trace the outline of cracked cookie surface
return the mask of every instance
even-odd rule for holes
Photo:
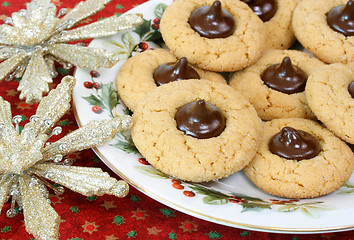
[[[160,29],[163,39],[170,50],[179,58],[185,56],[193,64],[203,69],[222,72],[225,71],[234,71],[242,69],[254,63],[261,55],[263,51],[267,46],[265,40],[265,32],[263,23],[251,9],[244,3],[240,1],[230,0],[225,0],[221,1],[222,7],[230,13],[234,18],[236,27],[234,33],[230,36],[226,38],[217,38],[211,39],[201,36],[191,28],[188,22],[190,16],[193,11],[199,7],[212,4],[215,0],[176,0],[166,9],[162,17],[160,25]]]
[[[348,91],[349,84],[354,81],[354,63],[346,64],[337,63],[324,66],[319,69],[308,79],[308,83],[305,90],[308,103],[314,113],[321,122],[338,136],[349,143],[354,144],[354,100]]]
[[[137,148],[150,164],[159,170],[174,177],[189,181],[198,182],[210,181],[226,177],[242,169],[251,161],[257,150],[262,134],[262,122],[249,102],[240,94],[228,85],[204,80],[183,80],[163,85],[151,92],[139,105],[133,115],[132,137]],[[186,135],[177,128],[175,117],[178,108],[186,104],[200,99],[203,99],[217,107],[226,118],[226,126],[224,130],[219,136],[205,139],[199,139]]]
[[[326,15],[330,10],[338,6],[347,4],[348,0],[315,0],[317,1],[309,0],[302,0],[294,10],[292,24],[295,35],[300,43],[309,51],[318,58],[327,63],[335,63],[337,62],[344,63],[354,62],[354,36],[347,36],[335,31],[327,24]]]
[[[350,177],[354,168],[354,155],[350,148],[330,131],[313,121],[306,119],[288,118],[290,119],[275,119],[264,124],[264,135],[258,151],[255,157],[248,166],[244,168],[244,172],[252,182],[267,193],[281,197],[292,198],[312,198],[324,195],[334,191],[343,185]],[[311,134],[319,140],[321,147],[320,153],[315,157],[308,159],[299,161],[286,159],[272,153],[268,148],[269,140],[286,126],[301,130]]]
[[[122,66],[116,80],[117,91],[127,107],[134,112],[137,106],[145,97],[150,91],[154,90],[157,86],[154,81],[153,74],[154,72],[160,65],[171,62],[176,62],[177,58],[170,52],[164,49],[156,49],[154,50],[148,50],[132,57],[127,60]],[[206,71],[194,66],[188,65],[196,71],[201,78],[226,84],[226,80],[219,74],[214,72]]]
[[[281,63],[282,59],[287,56],[291,58],[292,64],[302,69],[308,76],[318,68],[324,65],[324,63],[306,53],[295,50],[267,50],[259,60],[253,65],[242,71],[235,72],[230,80],[230,86],[241,92],[241,94],[247,98],[256,110],[260,118],[264,120],[269,120],[277,118],[291,118],[295,117],[313,119],[316,118],[307,104],[304,91],[292,94],[288,94],[272,89],[265,85],[261,78],[261,75],[267,67]]]

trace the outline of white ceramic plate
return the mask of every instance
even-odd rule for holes
[[[120,134],[111,141],[105,145],[94,150],[102,160],[106,164],[117,174],[139,190],[158,201],[168,206],[193,216],[209,221],[229,226],[246,229],[273,232],[300,233],[311,233],[341,231],[354,229],[354,179],[353,175],[346,185],[334,193],[314,199],[296,201],[298,200],[280,199],[267,194],[253,185],[241,171],[225,179],[202,185],[176,181],[156,170],[152,166],[143,164],[142,156],[134,151],[134,146],[131,141],[130,133]],[[122,56],[122,60],[111,69],[97,69],[99,76],[90,69],[77,69],[75,75],[78,81],[73,94],[75,112],[79,126],[86,125],[89,121],[110,118],[116,115],[128,114],[126,107],[117,98],[117,94],[115,90],[115,79],[122,64],[129,57],[147,48],[155,48],[162,44],[161,38],[158,28],[159,19],[167,5],[171,4],[172,0],[151,0],[129,11],[144,14],[145,23],[137,28],[124,32],[112,37],[93,40],[90,46],[105,48]]]

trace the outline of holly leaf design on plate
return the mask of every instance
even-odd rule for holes
[[[141,40],[144,36],[144,35],[150,31],[151,21],[152,20],[149,20],[143,19],[143,23],[140,25],[134,28],[132,31],[138,34]]]
[[[123,34],[121,40],[122,38],[122,41],[124,45],[128,52],[128,55],[130,55],[133,51],[136,45],[134,37],[128,32],[127,32]]]
[[[162,16],[168,5],[164,4],[165,3],[161,3],[157,5],[154,10],[154,13],[156,17],[161,19]]]
[[[129,51],[128,47],[126,47],[122,44],[119,43],[119,42],[111,40],[106,40],[108,41],[103,41],[103,45],[107,47],[114,47],[114,50],[112,50],[112,53],[119,55],[125,56],[121,58],[123,59],[123,58],[127,59],[129,55]]]
[[[89,95],[91,96],[85,97],[82,98],[84,99],[88,102],[89,102],[90,105],[94,105],[98,106],[102,108],[106,108],[99,98],[92,94]]]
[[[103,45],[107,47],[108,48],[112,48],[114,49],[110,51],[113,53],[119,55],[120,59],[121,60],[130,58],[132,55],[132,54],[136,47],[136,43],[134,38],[130,32],[125,32],[127,33],[122,34],[121,39],[122,43],[117,42],[119,41],[111,40],[103,41]]]
[[[166,174],[163,173],[151,166],[135,166],[135,170],[136,169],[140,172],[148,176],[156,178],[160,178],[169,179],[170,177]]]
[[[139,153],[132,140],[131,134],[127,132],[119,132],[115,137],[115,139],[118,141],[115,143],[110,145],[123,151],[127,153]]]
[[[84,99],[91,105],[95,106],[99,106],[101,109],[105,109],[109,115],[113,118],[115,115],[112,110],[115,109],[116,106],[120,104],[119,100],[119,96],[113,86],[113,82],[105,84],[100,84],[100,88],[96,90],[95,94],[91,94],[87,97],[81,97]]]
[[[273,204],[271,202],[263,200],[259,198],[251,197],[246,195],[234,193],[232,193],[232,199],[236,199],[242,207],[242,212],[251,211],[261,211],[265,209],[271,209]]]
[[[315,202],[311,203],[293,204],[286,204],[278,208],[278,211],[283,212],[292,212],[298,210],[309,216],[314,218],[318,218],[320,216],[319,211],[324,210],[333,210],[333,208],[323,205],[322,206],[323,202]]]
[[[162,36],[160,32],[155,30],[156,31],[152,31],[146,34],[145,39],[145,41],[147,41],[153,42],[157,45],[162,48],[163,46],[164,48],[164,42],[162,38]]]
[[[268,202],[261,199],[260,198],[252,197],[242,194],[236,193],[232,193],[232,196],[245,201],[257,202],[268,203]]]
[[[138,153],[138,151],[135,146],[134,144],[130,144],[129,142],[119,140],[114,144],[110,144],[110,145],[123,151],[127,153]]]
[[[203,199],[204,204],[219,205],[227,204],[228,202],[229,196],[221,192],[211,189],[205,187],[200,185],[190,185],[190,188],[194,190],[196,193],[201,194],[206,196]]]
[[[261,211],[265,209],[271,209],[272,205],[273,204],[262,201],[247,201],[245,202],[240,204],[242,207],[242,211],[240,212],[253,211]]]
[[[349,194],[354,193],[354,184],[353,184],[349,182],[345,183],[338,191],[338,194]]]
[[[228,203],[228,198],[220,198],[219,196],[211,195],[209,196],[207,196],[203,198],[203,202],[206,204],[213,205],[223,205]]]
[[[107,109],[111,110],[110,111],[114,108],[119,104],[119,99],[118,95],[113,86],[113,85],[112,81],[111,83],[105,84],[102,85],[102,89],[101,96],[103,102]]]
[[[130,115],[130,116],[134,113],[132,111],[127,108],[126,107],[123,111],[125,115]]]

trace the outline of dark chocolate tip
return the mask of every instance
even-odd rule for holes
[[[273,89],[284,93],[291,94],[300,92],[304,91],[306,84],[308,76],[302,69],[298,67],[293,65],[290,58],[287,56],[285,56],[280,64],[275,64],[269,67],[262,73],[261,78],[263,80],[264,84]]]
[[[346,36],[354,36],[354,0],[349,0],[346,5],[342,5],[334,8],[330,10],[327,14],[327,23],[333,30],[338,32]]]
[[[249,5],[249,6],[258,17],[264,22],[266,22],[273,18],[277,11],[277,4],[275,0],[241,0],[244,2]]]
[[[354,99],[354,81],[353,81],[349,84],[348,89],[348,90],[352,98]]]
[[[226,120],[222,112],[215,106],[211,104],[206,102],[202,99],[189,103],[179,108],[176,113],[175,118],[177,124],[177,128],[181,131],[188,135],[199,139],[203,139],[215,137],[219,136],[224,130],[226,125]]]
[[[230,36],[234,33],[235,29],[235,22],[233,16],[229,12],[222,8],[221,2],[217,0],[213,2],[211,6],[208,5],[200,7],[193,11],[188,21],[190,25],[200,36],[208,38],[225,38]]]
[[[272,137],[269,142],[269,150],[274,154],[286,159],[298,160],[302,160],[314,158],[320,153],[321,149],[320,144],[317,138],[310,134],[306,132],[301,130],[297,130],[291,127],[284,127],[281,131]]]
[[[188,65],[188,61],[187,58],[183,57],[176,62],[172,62],[166,63],[161,65],[154,71],[153,76],[155,83],[158,86],[171,82],[176,81],[187,79],[200,79],[199,75],[193,68]]]

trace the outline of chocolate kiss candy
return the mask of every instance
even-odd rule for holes
[[[345,6],[343,5],[334,8],[327,13],[327,24],[334,30],[345,35],[346,36],[354,36],[354,0],[349,0],[347,4]]]
[[[265,22],[269,21],[275,14],[277,10],[277,5],[275,0],[241,0],[244,2],[249,5],[249,6],[262,21]]]
[[[348,88],[348,90],[352,98],[354,99],[354,81],[352,82],[351,83]]]
[[[234,19],[230,13],[223,9],[222,9],[220,1],[216,1],[210,6],[204,6],[200,7],[193,11],[189,19],[189,23],[191,27],[203,37],[210,38],[225,38],[232,35],[235,29],[235,24]]]
[[[272,153],[277,155],[283,158],[296,160],[300,160],[309,159],[314,157],[318,155],[321,150],[319,141],[313,136],[305,131],[297,130],[293,128],[289,127],[284,127],[281,132],[277,134],[272,137],[269,143],[269,149]]]
[[[178,63],[171,62],[163,64],[157,68],[154,72],[153,77],[155,82],[157,86],[161,86],[162,85],[170,82],[175,81],[186,79],[200,79],[199,75],[192,67],[188,66],[188,60],[184,57],[177,62]]]
[[[279,91],[285,93],[290,94],[304,91],[307,79],[307,74],[301,69],[295,66],[293,66],[289,57],[285,57],[280,64],[276,64],[269,67],[262,73],[261,78],[266,85],[271,88]]]
[[[198,100],[187,104],[178,109],[176,114],[175,119],[177,123],[177,128],[182,131],[187,135],[200,139],[210,138],[218,136],[222,133],[225,128],[226,124],[226,120],[224,116],[218,108],[213,105],[202,100]]]

